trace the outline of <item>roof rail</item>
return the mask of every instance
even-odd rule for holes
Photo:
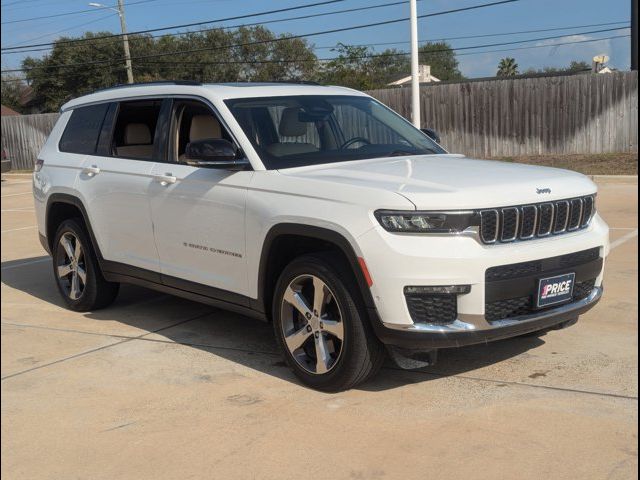
[[[110,87],[106,87],[101,89],[95,90],[95,92],[105,91],[110,90],[131,87],[145,86],[154,85],[182,85],[193,86],[202,85],[201,82],[189,80],[162,80],[160,81],[139,82],[130,84],[118,84]]]
[[[320,85],[318,82],[305,80],[273,80],[266,83],[272,83],[293,84],[312,85],[316,85],[316,86]]]

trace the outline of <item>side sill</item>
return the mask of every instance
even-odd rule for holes
[[[140,286],[154,290],[212,306],[237,313],[263,321],[268,321],[264,313],[245,306],[233,303],[209,296],[195,293],[145,279],[133,276],[113,272],[103,271],[103,275],[108,281],[132,284]]]

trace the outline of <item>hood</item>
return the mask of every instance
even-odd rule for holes
[[[397,157],[337,163],[280,170],[282,174],[338,184],[381,189],[394,192],[406,198],[414,204],[417,209],[471,209],[497,207],[551,201],[595,193],[597,188],[589,178],[581,174],[566,170],[513,163],[472,159],[459,155],[434,155]]]

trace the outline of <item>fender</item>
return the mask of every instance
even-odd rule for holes
[[[63,203],[75,206],[81,212],[82,218],[88,232],[95,252],[100,264],[104,263],[104,258],[102,255],[92,229],[86,209],[82,201],[77,197],[69,194],[61,193],[54,193],[49,196],[47,201],[45,217],[45,231],[49,234],[49,228],[50,210],[53,204],[58,203]],[[52,246],[53,238],[46,238],[50,249]]]
[[[268,261],[273,242],[278,237],[284,235],[292,235],[303,236],[321,240],[331,243],[337,246],[349,261],[350,267],[356,279],[363,300],[367,309],[375,309],[375,306],[372,295],[360,266],[356,253],[350,242],[341,234],[333,230],[327,229],[320,227],[302,224],[290,223],[281,223],[275,225],[270,229],[265,237],[261,253],[258,276],[258,307],[264,310],[265,306],[266,294],[265,290]]]
[[[109,280],[116,281],[112,274],[124,275],[139,278],[143,280],[158,283],[162,283],[162,281],[160,273],[134,267],[105,259],[101,252],[96,238],[91,225],[87,211],[81,199],[73,195],[62,193],[54,193],[48,198],[46,209],[46,231],[49,232],[50,207],[55,203],[65,203],[75,206],[81,213],[83,221],[87,229],[98,263],[103,275]],[[52,238],[47,238],[47,243],[51,249]]]

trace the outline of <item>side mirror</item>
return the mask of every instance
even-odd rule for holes
[[[428,128],[422,128],[421,131],[426,135],[437,143],[439,144],[441,143],[441,139],[439,135],[435,130]]]
[[[216,138],[209,138],[195,141],[188,143],[185,150],[184,160],[188,165],[203,168],[236,169],[243,169],[250,163],[245,159],[237,159],[238,150],[234,144],[227,140]]]

